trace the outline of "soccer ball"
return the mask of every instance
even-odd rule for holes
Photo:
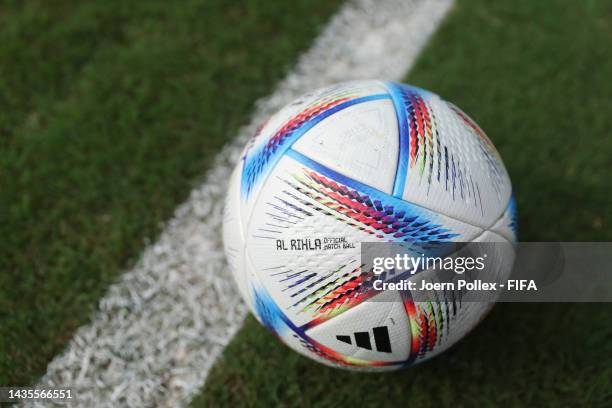
[[[336,85],[310,93],[287,105],[262,125],[247,146],[230,180],[224,213],[224,246],[227,260],[242,295],[256,318],[285,344],[304,355],[328,365],[357,370],[390,370],[406,367],[441,353],[471,330],[492,306],[489,302],[462,303],[441,301],[413,301],[409,293],[389,290],[373,294],[370,282],[374,274],[362,266],[360,250],[362,242],[406,242],[413,243],[474,241],[515,243],[516,239],[516,215],[510,180],[498,152],[483,131],[461,110],[433,93],[408,85],[379,81],[356,81]],[[514,258],[514,250],[496,260],[508,274]]]

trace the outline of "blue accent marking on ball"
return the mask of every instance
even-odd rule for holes
[[[266,155],[264,151],[265,144],[262,144],[255,153],[248,155],[248,160],[245,156],[241,180],[241,194],[243,198],[247,198],[254,187],[261,179],[263,175],[267,174],[277,163],[286,151],[309,130],[326,118],[339,111],[358,104],[372,101],[390,99],[389,94],[374,94],[350,100],[333,107],[308,120],[297,128],[289,132],[290,134],[282,144],[274,151]]]
[[[254,308],[256,313],[263,325],[275,334],[280,336],[284,330],[284,318],[282,313],[272,298],[268,294],[268,293],[262,290],[257,290],[253,289]]]
[[[406,111],[406,106],[396,83],[385,83],[385,86],[392,100],[395,110],[398,124],[399,134],[399,140],[398,159],[394,184],[393,189],[393,195],[399,198],[403,197],[404,190],[408,173],[410,143],[410,136]]]
[[[507,210],[509,213],[510,222],[508,226],[514,234],[514,239],[518,241],[518,212],[517,205],[514,194],[512,192]]]
[[[306,341],[310,341],[310,338],[306,334],[304,329],[295,325],[289,318],[280,308],[273,299],[263,287],[253,288],[253,294],[255,306],[255,310],[263,325],[274,333],[279,336],[287,329],[291,330]]]

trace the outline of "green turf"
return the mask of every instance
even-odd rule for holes
[[[525,0],[509,2],[501,1],[461,0],[436,34],[406,81],[433,90],[464,109],[486,130],[504,157],[518,201],[520,238],[525,241],[566,240],[612,240],[612,195],[609,178],[612,170],[612,120],[609,112],[612,93],[612,2],[595,1]],[[208,406],[412,406],[608,406],[612,400],[612,309],[609,304],[498,304],[484,322],[464,340],[438,358],[402,372],[383,374],[356,374],[323,367],[283,347],[250,317],[224,353],[210,373],[205,387],[192,406]]]
[[[48,1],[3,1],[0,16],[0,385],[28,385],[44,372],[47,362],[64,346],[76,328],[85,322],[109,283],[134,262],[147,240],[153,240],[162,222],[170,217],[175,206],[186,198],[219,149],[248,120],[255,99],[268,94],[338,6],[339,1],[301,0],[291,2],[194,0],[172,3],[164,1],[46,2]]]

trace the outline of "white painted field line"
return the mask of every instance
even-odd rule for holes
[[[269,97],[259,102],[251,122],[241,130],[233,142],[221,151],[203,184],[192,192],[188,201],[179,207],[155,244],[146,249],[136,267],[123,275],[119,282],[110,287],[91,323],[79,329],[63,353],[51,362],[39,385],[73,387],[74,406],[184,406],[201,387],[211,366],[241,325],[246,314],[246,308],[239,298],[223,256],[221,238],[221,227],[223,199],[229,176],[247,140],[263,120],[286,103],[303,93],[339,81],[376,78],[398,80],[403,77],[428,39],[450,7],[453,0],[357,0],[345,4],[316,40],[311,49],[300,57],[297,66]]]

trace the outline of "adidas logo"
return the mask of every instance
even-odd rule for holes
[[[376,350],[380,352],[391,353],[391,346],[387,326],[373,327],[373,334],[376,347]],[[366,332],[354,332],[353,334],[355,341],[355,345],[360,348],[372,350],[371,340],[369,332],[365,331]],[[340,341],[347,344],[352,344],[352,340],[350,335],[337,335],[336,338]]]

